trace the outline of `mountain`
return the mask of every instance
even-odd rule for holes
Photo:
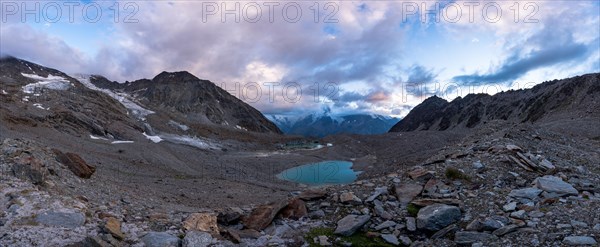
[[[209,81],[200,79],[186,71],[181,72],[163,72],[151,79],[143,79],[125,83],[112,82],[101,76],[90,76],[90,82],[100,88],[108,89],[115,92],[128,95],[152,111],[168,113],[177,117],[182,123],[226,126],[238,129],[257,132],[282,133],[277,127],[263,116],[260,112]]]
[[[395,124],[400,120],[395,118],[378,115],[362,114],[356,114],[336,116],[332,116],[328,114],[311,114],[303,117],[298,117],[282,115],[266,115],[272,121],[286,134],[298,135],[314,137],[323,137],[328,135],[341,134],[359,134],[368,135],[385,133]]]
[[[588,118],[600,115],[600,99],[597,94],[600,90],[600,73],[593,73],[566,79],[549,81],[540,84],[530,89],[502,92],[494,95],[480,94],[470,94],[463,98],[458,98],[450,102],[436,96],[430,97],[417,106],[404,118],[391,128],[390,132],[402,132],[420,130],[435,130],[468,129],[493,121],[499,121],[515,123],[554,122],[576,118]]]

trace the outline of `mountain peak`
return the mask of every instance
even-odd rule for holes
[[[201,80],[192,74],[186,71],[182,71],[172,72],[163,71],[152,79],[152,81],[168,82],[175,81],[194,81]]]

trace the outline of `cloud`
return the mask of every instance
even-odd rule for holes
[[[544,23],[545,27],[540,31],[532,35],[518,46],[509,49],[509,54],[505,60],[498,66],[487,73],[477,73],[455,76],[452,80],[465,85],[470,85],[509,82],[520,78],[529,72],[537,69],[549,67],[573,61],[585,60],[589,55],[595,44],[597,46],[597,40],[587,44],[575,41],[569,25],[565,25],[562,20],[554,19]]]

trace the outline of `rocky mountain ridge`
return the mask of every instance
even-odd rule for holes
[[[328,135],[343,134],[354,134],[373,135],[385,133],[395,124],[400,120],[396,118],[370,114],[351,114],[347,115],[331,116],[327,114],[310,114],[303,117],[294,117],[282,115],[267,115],[267,118],[277,125],[285,134],[306,136],[307,137],[323,137]]]

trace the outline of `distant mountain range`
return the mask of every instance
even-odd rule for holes
[[[307,136],[308,137],[322,137],[335,134],[363,134],[368,135],[385,133],[401,119],[386,116],[369,114],[354,114],[333,116],[327,113],[320,114],[312,114],[304,116],[272,115],[266,115],[266,117],[278,126],[280,130],[286,134]]]

